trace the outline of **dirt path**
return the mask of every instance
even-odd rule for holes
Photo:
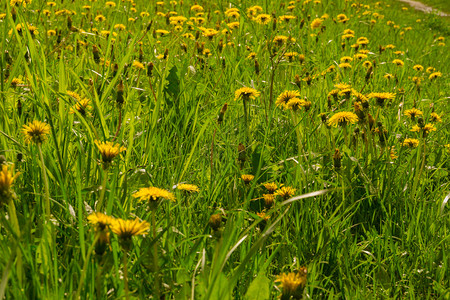
[[[436,10],[431,7],[424,4],[418,1],[410,0],[398,0],[405,3],[407,3],[415,9],[418,10],[428,13],[433,13],[439,16],[448,17],[450,16],[449,14]]]

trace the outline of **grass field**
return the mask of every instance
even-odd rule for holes
[[[0,299],[415,299],[450,299],[450,204],[450,100],[448,22],[433,15],[426,15],[396,1],[349,0],[253,1],[63,1],[12,0],[0,3],[1,61],[0,126]]]

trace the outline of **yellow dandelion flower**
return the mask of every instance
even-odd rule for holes
[[[104,214],[100,212],[96,212],[91,214],[90,214],[87,218],[90,224],[94,226],[96,229],[101,231],[105,230],[114,222],[114,218],[110,216]]]
[[[280,282],[280,286],[282,291],[282,299],[290,299],[292,296],[296,299],[300,299],[307,281],[306,268],[302,268],[299,272],[292,272],[287,274],[283,273],[276,278],[275,282]]]
[[[268,209],[272,207],[274,203],[275,199],[275,195],[272,193],[270,194],[263,194],[263,198],[265,207]]]
[[[394,64],[400,67],[403,67],[404,66],[404,62],[401,60],[399,59],[395,59],[391,62]]]
[[[379,106],[383,106],[386,100],[391,100],[395,99],[396,94],[394,93],[383,93],[373,92],[369,94],[368,93],[367,98],[372,99],[376,99],[376,101]]]
[[[337,66],[340,66],[338,67],[345,70],[346,69],[351,69],[352,67],[352,65],[348,63],[341,63]]]
[[[85,98],[80,100],[72,107],[71,108],[69,113],[72,114],[74,114],[76,110],[77,111],[82,115],[86,115],[86,112],[92,108],[90,105],[90,100],[87,98]]]
[[[104,22],[106,19],[106,17],[100,14],[101,15],[97,15],[94,20],[97,22]]]
[[[287,105],[290,100],[294,98],[300,98],[300,92],[298,91],[292,90],[288,90],[283,92],[277,97],[276,104],[277,106],[281,106],[282,108],[287,109]]]
[[[8,165],[4,164],[2,166],[1,164],[0,179],[0,207],[4,204],[8,203],[12,196],[13,198],[14,192],[10,189],[13,187],[15,179],[21,174],[19,173],[14,174],[14,169],[12,166],[11,169]]]
[[[317,19],[314,19],[310,25],[311,29],[313,29],[313,30],[318,28],[322,25],[323,21],[323,19],[319,18],[315,18]]]
[[[159,188],[155,187],[145,187],[147,188],[142,188],[131,196],[135,197],[133,198],[139,198],[139,201],[158,201],[164,199],[174,201],[176,200],[174,195],[166,190],[164,189]]]
[[[107,1],[105,4],[106,7],[110,8],[114,8],[116,7],[116,3],[112,1]]]
[[[16,87],[24,84],[24,81],[22,79],[18,78],[13,78],[11,82],[11,86],[14,88]]]
[[[264,183],[263,185],[266,190],[270,193],[272,194],[278,189],[278,185],[274,182],[267,182],[269,183]]]
[[[423,112],[415,108],[411,108],[413,109],[409,109],[404,112],[404,115],[409,117],[410,118],[414,120],[414,118],[418,116],[422,116],[423,114]]]
[[[46,123],[35,120],[33,122],[23,126],[22,131],[25,137],[25,142],[30,143],[41,144],[47,140],[47,136],[50,132],[50,126]]]
[[[295,193],[296,189],[291,187],[285,186],[277,190],[274,194],[275,196],[279,196],[286,200],[292,197]]]
[[[129,242],[133,236],[136,236],[146,234],[150,227],[149,223],[145,221],[140,221],[137,217],[135,220],[131,220],[115,219],[110,226],[111,231],[117,235],[123,242]]]
[[[431,81],[442,76],[442,73],[440,72],[434,72],[429,75],[429,80]]]
[[[345,112],[339,112],[335,114],[331,117],[330,118],[327,123],[330,127],[331,126],[337,127],[338,125],[342,127],[347,125],[356,123],[360,119],[358,119],[357,115],[351,112],[343,111]]]
[[[205,9],[201,6],[196,4],[196,5],[191,6],[190,10],[191,8],[191,12],[192,11],[200,12],[204,10]]]
[[[203,36],[211,39],[212,38],[220,32],[212,28],[208,28],[204,30],[203,31]]]
[[[242,177],[241,178],[244,182],[246,184],[250,183],[254,178],[254,175],[248,174],[244,174],[240,176]]]
[[[241,99],[241,98],[245,101],[249,100],[250,99],[255,99],[255,98],[260,96],[260,92],[259,92],[255,89],[247,87],[243,87],[235,91],[235,101]]]
[[[407,138],[403,141],[402,146],[405,147],[414,148],[418,147],[419,143],[419,141],[420,140],[411,138]]]
[[[440,115],[434,112],[432,112],[430,116],[432,122],[436,123],[441,122],[442,122],[442,119]]]
[[[435,126],[433,124],[429,123],[422,127],[418,125],[412,126],[414,127],[410,130],[413,132],[419,132],[423,133],[423,136],[426,137],[429,133],[437,130]]]
[[[144,70],[145,68],[144,64],[143,64],[140,62],[135,60],[132,65],[133,67],[139,70]]]
[[[269,24],[272,19],[272,17],[268,14],[258,14],[253,20],[259,24],[264,25]]]
[[[296,97],[289,100],[286,105],[286,108],[291,110],[294,111],[300,110],[300,109],[306,105],[306,101],[302,99],[296,98]]]
[[[127,150],[126,149],[125,147],[121,147],[119,144],[115,144],[112,142],[101,142],[97,140],[94,141],[94,142],[100,152],[100,153],[102,157],[102,161],[105,165],[105,168],[110,163],[111,163],[113,159],[123,151]]]
[[[189,184],[179,184],[178,186],[177,184],[177,189],[180,190],[185,191],[191,193],[196,192],[198,193],[200,191],[198,186],[197,185]]]

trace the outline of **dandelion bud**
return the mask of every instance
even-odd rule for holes
[[[275,195],[273,194],[263,194],[264,204],[267,209],[269,209],[273,206],[275,198]]]
[[[147,25],[146,30],[147,32],[150,31],[153,21],[153,20]]]
[[[222,224],[222,215],[220,214],[214,214],[209,218],[209,222],[208,223],[211,228],[215,231],[218,231],[220,228]]]
[[[137,59],[141,62],[144,61],[144,56],[142,48],[140,48],[139,53],[139,59]]]
[[[339,149],[335,149],[335,152],[333,156],[334,167],[337,171],[338,170],[341,168],[341,163],[342,157],[340,153]]]
[[[119,66],[118,65],[116,62],[113,66],[113,72],[112,74],[114,78],[116,75],[117,75]]]
[[[152,73],[154,68],[154,64],[151,62],[149,62],[147,66],[147,74],[150,78],[152,75]]]
[[[305,23],[305,21],[303,18],[300,23],[300,29],[302,29]]]
[[[219,113],[218,119],[218,123],[221,124],[223,120],[225,112],[226,112],[228,104],[227,106],[227,103],[225,103],[223,107],[221,109]]]
[[[117,87],[117,95],[116,102],[120,107],[124,102],[124,98],[123,96],[124,92],[124,88],[123,83],[124,82],[120,81]]]
[[[373,66],[370,66],[366,73],[365,78],[365,80],[367,83],[370,78],[372,74],[373,68]]]
[[[70,16],[68,16],[67,19],[67,27],[70,31],[72,28],[72,20]]]
[[[373,117],[369,112],[368,114],[368,120],[369,124],[369,128],[371,131],[375,123],[375,121]]]
[[[294,78],[295,83],[300,90],[301,88],[301,80],[299,75],[297,73]]]
[[[424,119],[421,117],[419,117],[418,120],[418,124],[417,124],[420,128],[424,128],[425,126]]]
[[[260,67],[258,62],[255,58],[254,65],[255,63],[255,72],[258,76],[260,72]]]
[[[93,57],[96,64],[97,62],[97,65],[100,61],[100,56],[98,48],[94,45],[93,46]]]
[[[17,102],[17,112],[19,117],[21,117],[22,113],[22,104],[20,99],[18,99]]]
[[[163,58],[166,59],[167,59],[169,51],[166,47]]]
[[[181,49],[186,53],[187,53],[187,44],[186,43],[182,43],[181,45]]]
[[[15,22],[17,17],[17,13],[14,6],[11,8],[11,14],[14,22]]]
[[[246,151],[245,146],[241,143],[239,143],[238,148],[238,161],[240,162],[241,168],[242,168],[245,162],[246,158]]]

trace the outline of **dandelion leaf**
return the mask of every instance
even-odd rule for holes
[[[245,295],[245,299],[248,300],[262,300],[269,299],[270,297],[270,280],[263,274],[259,274],[253,281],[250,285]]]

